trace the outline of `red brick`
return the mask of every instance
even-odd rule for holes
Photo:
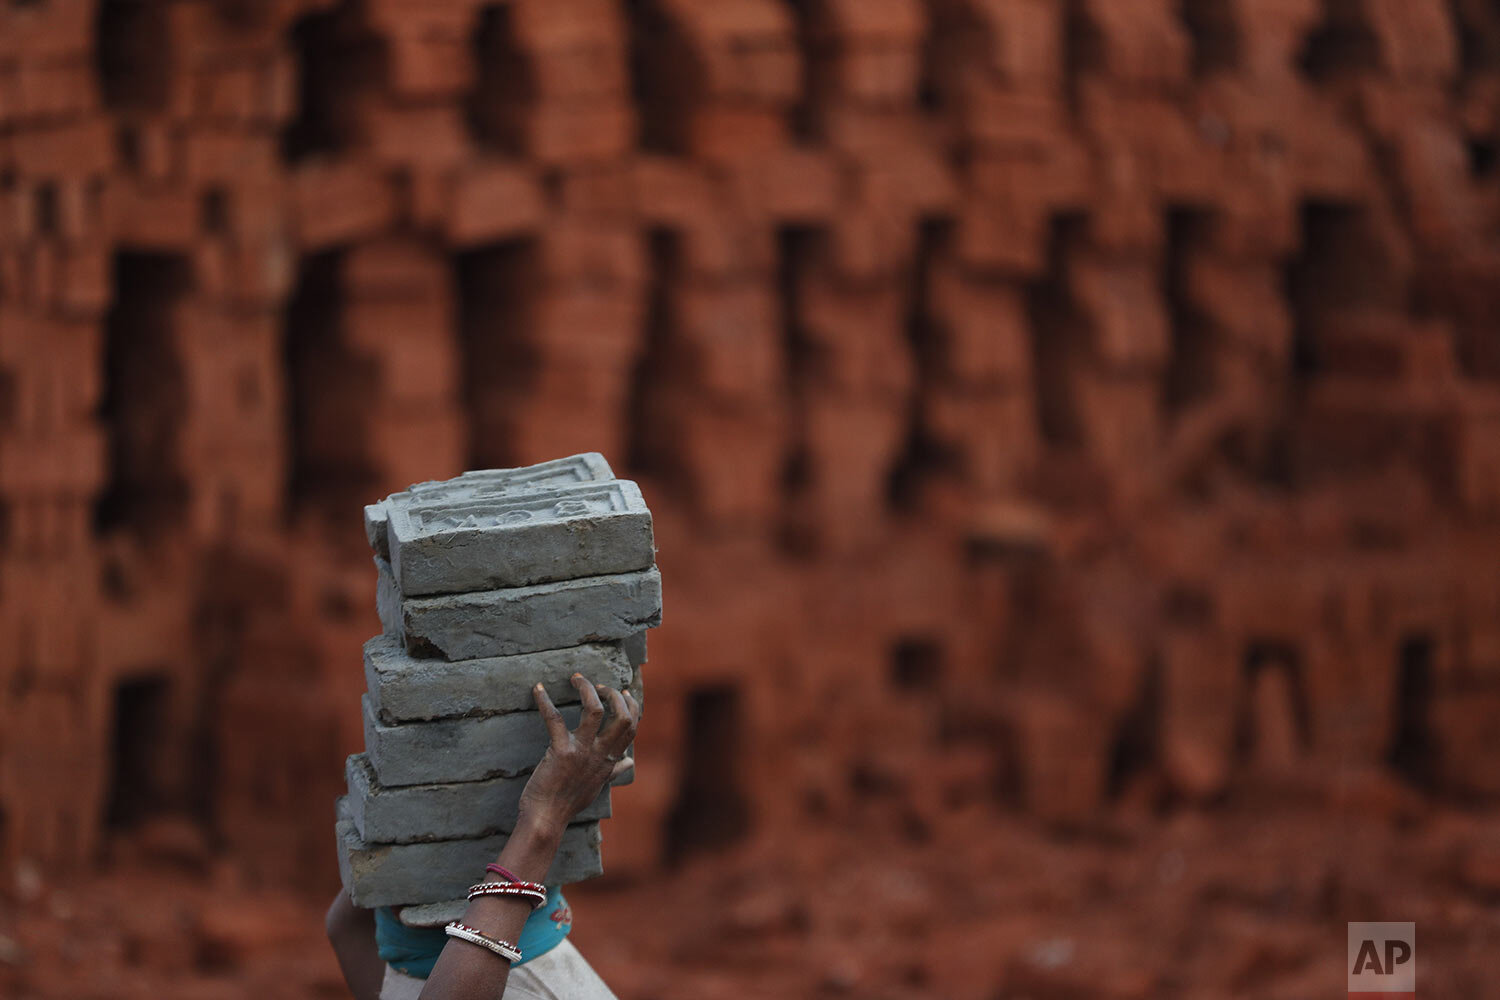
[[[10,152],[16,162],[25,164],[28,174],[33,176],[58,177],[87,175],[104,173],[114,165],[111,123],[103,118],[93,118],[71,124],[39,130],[23,130],[9,140]]]
[[[776,301],[765,288],[753,284],[693,285],[683,287],[672,303],[674,333],[681,338],[682,348],[693,359],[694,383],[711,394],[728,399],[764,399],[781,381],[780,317]]]
[[[969,276],[952,267],[934,268],[931,280],[929,308],[944,344],[949,377],[963,385],[1026,385],[1032,378],[1030,322],[1027,317],[1027,290],[1018,282],[987,281]]]
[[[660,403],[671,408],[681,444],[678,453],[688,472],[696,515],[722,531],[746,533],[772,521],[777,515],[781,494],[778,470],[788,445],[785,412],[779,408],[757,405],[741,409],[711,404],[692,396],[676,399],[664,392]]]
[[[1449,9],[1446,5],[1402,3],[1391,0],[1367,0],[1363,7],[1371,29],[1378,38],[1385,66],[1397,77],[1407,80],[1445,84],[1454,74],[1459,62],[1459,38]]]
[[[354,247],[345,254],[340,263],[340,293],[352,299],[371,300],[386,298],[410,299],[424,297],[442,301],[451,295],[450,278],[447,261],[416,240],[396,238],[387,238]]]
[[[193,103],[192,116],[196,121],[233,125],[251,123],[259,119],[266,102],[261,94],[263,80],[260,68],[252,64],[240,63],[201,69],[193,75],[191,94]]]
[[[1020,204],[1008,199],[973,199],[963,205],[956,232],[956,246],[959,260],[976,269],[1001,271],[1021,275],[1041,273],[1045,265],[1050,223],[1049,213],[1040,206]]]
[[[22,5],[0,13],[0,36],[7,52],[25,53],[29,59],[71,55],[88,50],[91,45],[94,26],[93,12],[87,6],[68,3],[49,3],[44,5]]]
[[[904,109],[917,94],[924,68],[921,53],[914,48],[904,46],[885,45],[854,48],[843,51],[830,58],[830,72],[841,94],[852,100]]]
[[[119,131],[120,145],[129,151],[124,154],[125,167],[135,173],[144,181],[154,183],[163,182],[181,170],[180,147],[166,123],[141,122],[121,126]]]
[[[790,42],[793,29],[791,12],[781,5],[765,0],[733,0],[707,5],[690,0],[666,0],[663,4],[685,27],[694,41],[703,46],[744,45],[747,40],[775,39]]]
[[[183,250],[197,237],[200,218],[200,202],[188,191],[172,189],[148,193],[133,185],[122,185],[113,198],[114,230],[121,245],[136,249],[159,250]]]
[[[1137,260],[1113,261],[1076,257],[1069,263],[1069,286],[1078,308],[1089,322],[1094,345],[1101,360],[1114,369],[1131,369],[1148,372],[1164,364],[1170,353],[1168,319],[1159,293],[1161,278],[1149,263]]]
[[[639,232],[633,228],[605,227],[585,219],[559,219],[541,233],[538,243],[541,274],[548,283],[604,288],[635,285],[645,278],[644,245]]]
[[[474,29],[475,4],[467,2],[432,2],[428,0],[372,0],[368,3],[371,25],[383,34],[406,30],[421,34],[439,37],[458,37]],[[318,4],[325,7],[336,6],[326,0],[318,0]]]
[[[1085,370],[1074,372],[1074,386],[1084,437],[1090,453],[1107,469],[1122,476],[1120,486],[1132,489],[1141,485],[1139,469],[1159,450],[1162,433],[1159,388],[1152,377],[1139,375],[1115,375]]]
[[[1190,42],[1174,8],[1165,0],[1087,0],[1084,6],[1090,21],[1100,34],[1103,48],[1103,70],[1122,84],[1139,86],[1168,87],[1186,82],[1190,69]]]
[[[829,262],[832,269],[840,275],[851,280],[875,280],[886,279],[899,272],[910,263],[916,226],[914,214],[906,211],[898,204],[890,211],[882,211],[878,205],[848,205],[836,216],[829,235]]]
[[[822,132],[826,137],[828,144],[840,152],[861,160],[879,162],[888,157],[906,155],[912,150],[931,146],[938,138],[932,123],[913,113],[892,111],[849,102],[830,102],[816,109]]]
[[[904,350],[908,304],[900,289],[833,282],[811,277],[800,282],[798,322],[803,336],[813,344],[818,356],[818,380],[821,386],[862,398],[901,398],[911,386],[914,374],[912,360]]]
[[[731,162],[750,159],[779,150],[788,144],[790,132],[784,113],[776,109],[764,110],[759,108],[726,105],[706,107],[694,112],[689,120],[687,145],[693,156],[712,162]]]
[[[630,83],[627,56],[624,46],[611,42],[532,54],[528,61],[528,77],[536,96],[543,101],[574,102],[587,99],[605,99],[619,101],[627,100]]]
[[[626,153],[634,145],[636,118],[634,110],[620,103],[604,101],[567,102],[533,104],[522,112],[524,143],[530,156],[544,165],[568,165],[612,160]]]
[[[530,331],[541,345],[552,341],[591,345],[594,350],[608,352],[608,356],[624,360],[633,356],[636,340],[644,320],[645,305],[640,296],[625,293],[584,291],[550,293],[535,304],[529,317]]]
[[[683,226],[711,216],[714,211],[715,190],[705,172],[695,165],[667,157],[648,156],[637,159],[633,166],[635,198],[644,222],[659,225]]]
[[[1193,304],[1238,342],[1264,352],[1279,364],[1290,357],[1292,341],[1292,315],[1278,293],[1284,278],[1274,266],[1253,262],[1243,264],[1204,254],[1194,254],[1187,266],[1185,279],[1186,293]]]
[[[59,253],[57,276],[58,284],[54,293],[57,306],[64,314],[79,316],[101,316],[111,303],[112,293],[109,255],[97,249],[70,248]]]
[[[95,68],[86,60],[75,57],[61,60],[21,60],[16,67],[13,116],[26,119],[63,119],[83,114],[98,107]]]
[[[626,31],[619,6],[606,0],[517,0],[514,5],[514,30],[518,42],[526,49],[542,52],[618,44]]]
[[[388,180],[378,172],[365,166],[350,164],[305,164],[291,175],[293,229],[306,249],[317,249],[378,232],[392,222],[396,214],[395,197]]]
[[[796,149],[783,149],[734,166],[732,175],[742,204],[758,217],[768,217],[779,223],[797,222],[804,223],[825,221],[835,214],[840,202],[843,187],[841,165],[827,155]]]
[[[0,491],[8,495],[40,495],[50,493],[84,496],[94,491],[104,479],[104,439],[101,432],[94,428],[80,427],[64,433],[55,430],[46,437],[28,438],[13,436],[0,438]]]
[[[290,292],[294,274],[294,262],[290,248],[282,238],[238,243],[215,241],[198,243],[193,255],[194,273],[199,287],[207,294],[250,307],[274,306],[280,304]]]
[[[986,39],[993,47],[991,63],[1010,84],[1027,89],[1052,89],[1062,80],[1064,64],[1064,12],[1048,0],[979,0],[973,7],[989,28]]]
[[[983,152],[976,154],[967,165],[965,180],[975,197],[1053,210],[1081,210],[1090,205],[1091,196],[1095,189],[1097,166],[1084,147],[1071,141],[1053,143],[1027,151]]]
[[[617,160],[607,163],[578,165],[566,171],[561,178],[560,190],[555,200],[555,209],[564,215],[608,219],[617,222],[637,222],[636,207],[636,181],[631,163]]]
[[[532,461],[540,456],[550,454],[577,453],[577,449],[593,445],[613,454],[621,454],[625,446],[623,426],[605,427],[613,400],[593,398],[585,405],[569,405],[558,402],[554,397],[550,400],[539,400],[520,412],[520,418],[513,431],[516,451],[522,461]]]
[[[367,138],[372,155],[385,165],[419,165],[429,167],[449,167],[464,161],[470,155],[470,140],[463,109],[449,105],[422,106],[370,105],[361,116],[363,133]]]
[[[1092,816],[1103,791],[1107,745],[1105,729],[1092,711],[1072,700],[1048,693],[1030,692],[1016,701],[1012,722],[1017,731],[1027,808],[1045,822],[1067,825],[1085,822]]]
[[[386,47],[386,56],[390,83],[394,92],[405,98],[436,99],[460,96],[474,84],[475,73],[472,42],[463,35],[448,37],[411,33],[398,33],[390,37]]]
[[[1470,405],[1468,418],[1462,425],[1457,466],[1459,495],[1466,508],[1478,514],[1491,515],[1500,510],[1500,406],[1493,400],[1484,399]]]
[[[924,398],[922,411],[927,427],[939,442],[956,450],[969,483],[983,495],[1013,495],[1026,478],[1041,451],[1041,442],[1036,422],[1036,407],[1030,388],[1005,390],[951,388]]]
[[[522,166],[499,162],[472,166],[456,175],[453,182],[452,201],[447,220],[447,238],[460,245],[469,245],[507,238],[532,230],[540,224],[543,212],[542,196],[532,171]]]
[[[369,441],[372,456],[378,460],[382,483],[410,483],[432,475],[447,476],[462,468],[465,444],[465,423],[460,413],[438,409],[429,399],[418,406],[378,413],[372,422]]]
[[[847,551],[878,539],[886,509],[885,498],[888,476],[907,433],[907,413],[888,396],[850,397],[834,392],[817,392],[808,399],[804,418],[806,445],[814,468],[818,470],[811,488],[819,539],[837,551]]]
[[[280,167],[275,140],[271,135],[248,133],[237,129],[217,128],[194,128],[179,132],[178,139],[182,148],[184,177],[191,184],[222,182],[231,183],[239,180],[271,179]]]
[[[684,266],[689,274],[697,277],[740,278],[749,275],[762,278],[771,272],[775,259],[774,233],[771,226],[754,223],[731,213],[716,214],[697,220],[682,231],[681,247]]]
[[[916,148],[903,155],[892,155],[856,173],[857,191],[855,200],[868,204],[899,205],[916,215],[931,217],[956,214],[958,198],[958,187],[949,164],[929,150]]]

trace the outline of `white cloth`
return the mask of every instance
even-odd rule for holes
[[[566,940],[543,955],[511,970],[504,994],[504,1000],[618,1000],[613,993],[570,941]],[[379,1000],[418,1000],[426,980],[409,977],[387,966]]]

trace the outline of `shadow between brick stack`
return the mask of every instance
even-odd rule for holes
[[[635,483],[616,479],[601,454],[588,453],[524,468],[467,472],[451,480],[418,484],[365,508],[366,529],[378,572],[377,605],[384,632],[363,647],[367,692],[362,700],[366,752],[347,759],[348,794],[338,800],[336,824],[342,882],[357,906],[443,904],[462,899],[513,830],[522,788],[547,747],[547,734],[530,692],[541,681],[572,727],[578,722],[578,696],[569,679],[576,673],[643,698],[641,667],[646,658],[645,630],[660,623],[661,601],[651,516]],[[569,826],[547,881],[555,885],[577,882],[603,873],[599,821],[610,814],[609,787]]]

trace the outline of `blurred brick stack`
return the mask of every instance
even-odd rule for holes
[[[677,611],[652,652],[665,665],[640,742],[650,762],[612,831],[612,866],[645,867],[761,829],[786,829],[893,790],[929,823],[963,790],[1062,824],[1090,824],[1118,801],[1200,802],[1260,781],[1324,784],[1353,771],[1455,797],[1500,794],[1500,587],[1492,570],[1500,553],[1500,19],[1482,2],[1047,0],[512,0],[508,2],[37,0],[0,9],[0,859],[70,867],[153,816],[193,816],[251,872],[277,879],[333,878],[323,812],[361,735],[345,710],[364,683],[349,657],[373,629],[355,505],[411,482],[598,448],[650,501]]]

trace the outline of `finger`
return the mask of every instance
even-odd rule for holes
[[[540,682],[533,687],[533,694],[538,710],[547,729],[552,745],[560,749],[567,745],[568,737],[568,729],[565,721]]]
[[[633,757],[625,757],[615,763],[610,776],[610,780],[613,781],[633,769],[634,765]]]
[[[572,679],[573,686],[578,690],[582,704],[582,713],[578,727],[574,732],[575,738],[586,744],[594,739],[597,734],[604,715],[604,710],[601,702],[592,685],[580,674],[574,674]]]
[[[612,715],[599,733],[599,742],[603,744],[609,754],[623,749],[628,745],[634,729],[634,718],[621,693],[615,689],[600,685],[598,689],[608,701]]]
[[[630,710],[633,721],[638,724],[642,715],[642,711],[641,707],[633,695],[627,690],[623,692],[624,698]]]

